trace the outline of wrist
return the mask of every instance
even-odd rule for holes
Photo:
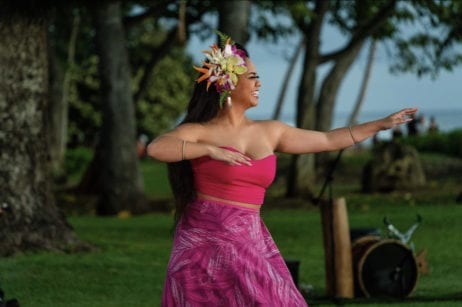
[[[350,136],[353,142],[353,145],[356,145],[358,143],[355,137],[354,136],[352,129],[352,128],[351,124],[350,126],[348,126],[347,130],[348,128],[349,132]]]
[[[213,156],[216,146],[215,146],[208,144],[204,144],[205,148],[205,155],[211,157]]]
[[[377,123],[380,132],[382,130],[387,130],[393,127],[394,126],[389,123],[389,119],[390,118],[386,117],[382,119]]]

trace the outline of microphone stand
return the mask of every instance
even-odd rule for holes
[[[335,252],[334,232],[333,217],[333,211],[332,207],[333,203],[333,194],[332,183],[334,179],[333,175],[337,165],[343,153],[344,149],[341,149],[338,153],[336,158],[332,164],[327,174],[323,185],[318,196],[315,200],[315,206],[332,206],[327,210],[329,222],[328,223],[330,235],[328,237],[327,245],[331,252],[330,257],[327,261],[332,269],[333,274],[330,274],[333,276],[326,278],[329,280],[331,289],[335,300],[335,295],[337,291],[336,281],[334,279],[337,270],[336,263],[334,258]],[[322,202],[322,197],[327,188],[328,190],[328,197],[329,197],[327,202]]]

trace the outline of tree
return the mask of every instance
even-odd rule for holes
[[[152,89],[153,72],[162,60],[174,53],[173,47],[177,44],[175,27],[167,31],[167,35],[161,39],[160,44],[151,45],[156,33],[162,33],[158,28],[158,20],[153,19],[143,24],[148,19],[159,14],[159,10],[166,12],[158,3],[154,3],[140,14],[123,19],[122,15],[123,11],[119,1],[113,1],[87,7],[92,13],[95,26],[97,52],[99,59],[99,69],[102,105],[102,114],[103,122],[99,136],[99,142],[96,148],[94,157],[79,186],[78,192],[98,194],[100,198],[98,210],[99,214],[115,214],[123,209],[140,214],[149,210],[144,196],[135,148],[136,136],[136,124],[134,116],[134,105],[140,110],[150,110],[155,112],[148,116],[156,116],[155,105],[161,100],[153,85]],[[146,55],[147,60],[138,61],[144,56],[134,56],[130,59],[138,66],[136,78],[131,78],[130,73],[128,50],[124,47],[134,42],[139,49],[138,53]],[[141,39],[137,38],[127,41],[126,27],[133,29],[135,23],[149,26],[143,31],[132,31],[140,34]],[[199,9],[194,16],[188,15],[184,17],[188,23],[201,14]],[[136,82],[134,98],[132,92],[133,80]],[[183,57],[178,57],[176,63],[182,65]],[[174,83],[169,86],[169,90],[177,90]],[[169,75],[165,80],[173,80]],[[187,102],[176,101],[180,105]],[[167,115],[168,111],[160,115]],[[144,128],[148,124],[144,121]],[[171,109],[177,110],[175,106]]]
[[[192,62],[185,52],[183,47],[179,46],[176,36],[176,27],[166,28],[156,15],[146,14],[152,11],[149,7],[139,13],[139,6],[136,10],[131,6],[125,5],[122,9],[122,14],[125,36],[125,43],[127,47],[132,74],[131,83],[132,92],[136,113],[138,134],[144,133],[150,137],[154,137],[163,130],[170,128],[175,119],[181,114],[187,101],[184,101],[189,92],[178,91],[178,88],[185,88],[192,83]],[[94,148],[98,141],[99,131],[102,125],[100,87],[100,80],[97,67],[98,59],[95,48],[94,39],[95,31],[88,8],[81,6],[73,7],[57,11],[51,27],[50,40],[55,47],[57,67],[61,69],[60,74],[67,73],[71,80],[68,89],[69,114],[68,141],[68,147],[84,146]],[[71,23],[77,15],[79,20],[78,38],[75,45],[75,59],[70,66],[68,52],[74,27]],[[81,190],[87,192],[95,192],[99,190],[94,180],[89,180],[85,187],[81,185]],[[168,14],[159,12],[158,1],[151,6],[156,9],[156,14]],[[62,92],[63,85],[62,76],[56,87]]]
[[[130,47],[129,50],[130,62],[133,73],[132,83],[136,113],[138,135],[143,134],[153,138],[164,131],[171,128],[173,124],[183,112],[189,100],[193,86],[195,77],[192,58],[186,54],[185,49],[175,36],[169,37],[173,31],[162,27],[152,28],[155,20],[147,19],[127,29],[127,43]],[[165,43],[166,38],[169,42],[168,52],[164,52],[158,49],[166,49]]]
[[[451,71],[456,67],[462,63],[462,52],[460,48],[462,41],[462,3],[457,0],[436,1],[428,0],[414,0],[411,5],[403,0],[401,3],[401,9],[396,15],[405,17],[403,19],[414,26],[415,30],[410,33],[406,33],[406,31],[394,31],[390,37],[385,37],[385,43],[390,44],[388,52],[392,61],[391,71],[395,73],[402,73],[409,72],[414,74],[419,77],[428,76],[434,79],[438,76],[439,72],[443,70]]]
[[[294,54],[290,60],[288,69],[287,69],[282,86],[278,98],[275,109],[273,113],[272,119],[277,120],[279,119],[287,90],[295,67],[296,62],[297,62],[300,55],[304,48],[304,39],[302,39],[300,43],[298,45]]]
[[[66,251],[89,247],[77,239],[71,227],[55,205],[51,187],[51,179],[49,170],[48,141],[46,134],[46,119],[48,91],[47,28],[46,11],[38,10],[32,11],[27,7],[11,5],[3,5],[0,15],[0,34],[2,38],[0,42],[0,88],[0,147],[2,151],[0,155],[0,255],[9,255],[22,251],[40,249]]]
[[[143,190],[143,185],[138,163],[138,158],[136,152],[136,131],[134,106],[131,91],[131,79],[128,55],[125,45],[125,36],[122,21],[119,0],[109,3],[103,3],[92,8],[95,30],[96,49],[99,57],[99,73],[101,80],[101,87],[103,111],[103,121],[95,159],[100,167],[101,183],[101,192],[98,207],[98,213],[102,215],[113,215],[123,210],[140,211],[145,211],[146,201]]]
[[[364,102],[364,99],[367,89],[370,78],[372,67],[374,60],[376,49],[377,42],[373,38],[370,43],[369,52],[364,73],[357,99],[354,106],[353,111],[352,111],[348,120],[347,125],[352,125],[356,123],[358,115],[362,106]]]
[[[461,2],[452,0],[444,1],[423,0],[405,1],[394,0],[388,1],[383,0],[345,1],[339,0],[325,1],[321,0],[301,1],[267,1],[254,3],[258,8],[259,14],[251,26],[259,38],[272,38],[276,40],[282,36],[290,35],[295,28],[306,41],[304,60],[298,91],[296,107],[296,124],[299,128],[322,130],[330,129],[338,91],[346,74],[362,48],[366,40],[370,39],[391,44],[392,62],[391,69],[396,72],[412,72],[420,76],[427,74],[434,76],[442,69],[450,70],[462,62],[462,54],[455,49],[462,40],[461,13]],[[295,196],[301,193],[312,195],[310,190],[318,174],[316,173],[321,163],[315,164],[314,155],[294,156],[288,172],[287,189],[286,196]],[[330,50],[321,44],[326,27],[338,30],[344,37],[337,46]],[[403,35],[402,27],[411,23],[416,25],[415,32],[410,35]],[[293,22],[292,26],[282,25],[276,21],[281,19],[281,15],[290,17]],[[328,71],[321,80],[319,72],[321,66],[327,67]],[[317,161],[327,160],[322,158]]]
[[[48,44],[49,72],[50,91],[49,95],[50,101],[48,109],[48,123],[49,121],[48,131],[52,170],[55,177],[61,181],[66,177],[64,169],[64,159],[68,136],[68,124],[69,96],[71,85],[72,69],[75,65],[75,54],[77,38],[80,21],[80,16],[78,11],[71,8],[70,10],[64,10],[65,16],[69,16],[73,12],[71,29],[67,44],[66,57],[63,64],[57,53],[56,39],[50,31],[48,31]],[[55,19],[57,14],[55,8]]]
[[[219,20],[218,29],[224,33],[230,36],[234,41],[244,45],[246,44],[249,38],[249,30],[250,4],[250,0],[242,0],[240,1],[220,1],[218,4],[218,8]]]
[[[315,0],[312,9],[307,7],[304,2],[298,2],[289,6],[293,19],[307,41],[302,75],[298,91],[297,112],[296,124],[299,128],[322,130],[330,130],[337,93],[346,74],[359,53],[364,43],[369,37],[383,35],[390,17],[395,13],[396,1],[329,1]],[[296,196],[302,191],[309,194],[316,177],[314,155],[306,155],[302,156],[293,156],[289,172],[287,192],[286,196]],[[345,42],[337,51],[321,52],[321,34],[325,24],[325,20],[330,17],[329,22],[337,27],[348,36]],[[318,67],[329,62],[329,70],[323,80],[319,80],[320,84],[317,88]]]
[[[313,12],[314,16],[306,26],[304,21],[299,21],[299,26],[303,31],[303,35],[306,39],[306,43],[302,73],[298,93],[296,113],[296,125],[301,128],[314,129],[314,120],[315,108],[314,97],[316,82],[316,78],[317,60],[320,56],[320,36],[324,18],[329,7],[329,1],[317,1]],[[311,155],[304,156],[293,156],[288,172],[286,196],[291,197],[298,195],[301,184],[309,194],[315,177],[314,172],[314,157]],[[305,15],[312,14],[310,10],[303,7],[306,11]],[[292,15],[296,18],[298,17],[293,13],[298,11],[293,9]]]

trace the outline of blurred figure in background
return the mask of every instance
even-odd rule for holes
[[[140,134],[142,135],[139,135],[136,146],[137,146],[137,154],[138,158],[142,159],[142,158],[146,157],[146,149],[148,141],[148,137],[144,134]]]
[[[430,119],[430,121],[428,129],[428,133],[437,133],[439,130],[438,123],[437,125],[436,120],[434,116],[431,116]]]

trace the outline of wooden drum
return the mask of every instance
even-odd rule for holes
[[[385,297],[402,298],[408,296],[414,289],[416,285],[418,277],[418,266],[412,250],[398,240],[390,239],[382,239],[377,236],[365,236],[356,240],[352,246],[352,252],[354,276],[355,288],[355,295],[359,296],[374,297]]]

